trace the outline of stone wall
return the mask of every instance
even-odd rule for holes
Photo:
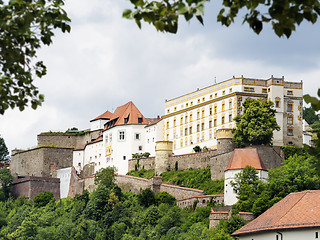
[[[211,173],[211,179],[213,180],[224,179],[224,171],[226,168],[233,152],[230,152],[226,153],[220,154],[211,158],[211,163],[210,167]]]
[[[130,191],[136,193],[140,193],[140,191],[145,189],[147,188],[151,188],[151,181],[147,179],[136,177],[125,175],[116,175],[116,184],[124,191]]]
[[[267,168],[269,169],[273,168],[280,167],[282,162],[283,162],[284,157],[284,153],[283,152],[279,146],[271,146],[257,145],[252,147],[256,148],[258,152],[260,157],[264,162]]]
[[[10,169],[12,174],[25,175],[35,176],[42,177],[51,177],[55,175],[55,169],[70,167],[72,166],[72,155],[73,149],[69,148],[47,147],[39,147],[32,149],[23,151],[12,154],[11,158],[11,162]]]
[[[154,169],[155,167],[155,157],[147,157],[149,158],[134,159],[130,159],[128,162],[128,171],[130,171],[135,170],[135,166],[137,166],[138,171],[139,170],[143,169],[148,170]]]
[[[11,189],[11,196],[15,198],[16,198],[20,196],[24,196],[30,199],[32,199],[41,192],[52,192],[56,200],[61,198],[60,197],[60,179],[56,178],[35,177],[33,176],[19,176],[13,181]]]
[[[161,184],[160,189],[161,193],[163,191],[167,192],[172,195],[177,199],[185,198],[195,196],[199,196],[204,194],[204,192],[203,190],[188,188],[172,185],[166,184],[162,183],[164,184]]]
[[[180,199],[177,200],[177,206],[181,207],[182,208],[189,207],[193,206],[194,202],[197,202],[197,207],[206,207],[208,202],[213,201],[217,204],[220,204],[224,202],[224,195],[222,194],[217,194],[215,195],[206,195],[196,196]]]
[[[76,148],[81,146],[90,141],[97,138],[101,135],[101,131],[99,130],[97,131],[89,132],[82,135],[70,134],[44,133],[39,134],[37,137],[38,142],[38,146],[48,146],[53,145],[61,147],[72,147]]]

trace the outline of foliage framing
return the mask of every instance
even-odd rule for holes
[[[238,115],[235,119],[237,128],[234,131],[234,135],[233,140],[239,147],[243,147],[251,144],[254,145],[262,145],[260,144],[270,145],[272,141],[273,135],[273,130],[280,130],[275,117],[276,110],[272,108],[273,106],[273,102],[260,99],[260,100],[248,98],[243,104],[244,110],[242,115]]]
[[[69,19],[65,11],[60,7],[64,5],[64,0],[11,0],[6,3],[0,0],[0,97],[0,114],[4,114],[5,110],[11,107],[12,109],[18,107],[21,112],[30,103],[32,108],[35,109],[44,101],[44,96],[38,92],[38,88],[32,83],[36,77],[41,78],[46,74],[46,67],[42,61],[35,61],[37,56],[36,51],[40,48],[42,44],[49,46],[52,42],[52,37],[54,36],[53,29],[58,28],[63,32],[70,32]]]
[[[280,37],[285,36],[289,38],[291,34],[301,22],[305,20],[314,24],[320,14],[320,2],[317,0],[304,1],[290,0],[285,1],[267,0],[249,0],[245,1],[237,0],[223,0],[221,9],[217,17],[217,21],[223,25],[228,27],[234,22],[240,11],[245,13],[243,19],[243,23],[247,23],[252,30],[258,34],[263,30],[263,24],[271,24],[276,35]],[[134,19],[140,29],[142,20],[151,24],[159,31],[164,32],[176,33],[178,29],[178,22],[179,16],[183,16],[186,21],[190,21],[194,16],[203,26],[203,19],[205,4],[211,0],[160,0],[156,1],[144,0],[130,0],[134,9],[128,9],[123,11],[123,17],[130,19]]]

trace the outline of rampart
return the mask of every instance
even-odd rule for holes
[[[52,192],[56,200],[61,198],[60,197],[60,179],[56,178],[37,177],[31,176],[19,176],[13,181],[11,189],[11,196],[15,198],[19,197],[20,196],[24,196],[30,199],[32,199],[41,192]]]
[[[68,133],[42,133],[37,136],[38,146],[47,146],[52,145],[64,147],[71,147],[75,148],[79,147],[92,140],[97,138],[101,135],[101,131],[99,129],[98,131],[88,132],[86,132],[82,134],[78,134],[78,136],[75,132],[74,134]]]
[[[35,176],[42,177],[55,177],[55,169],[71,167],[72,165],[73,148],[53,147],[38,147],[36,148],[13,153],[11,157],[11,162],[10,169],[12,174],[25,175]]]
[[[215,195],[206,195],[194,196],[177,200],[177,206],[184,208],[193,206],[196,201],[197,205],[197,207],[206,207],[208,203],[213,202],[211,203],[220,204],[224,202],[224,195],[222,194],[217,194]]]

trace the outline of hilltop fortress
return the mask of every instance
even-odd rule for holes
[[[58,178],[66,184],[60,190],[61,197],[74,194],[93,187],[92,175],[100,169],[109,166],[115,166],[120,174],[117,178],[118,184],[125,188],[140,190],[148,186],[158,189],[163,185],[156,181],[146,183],[131,177],[122,175],[132,170],[145,169],[155,169],[156,174],[178,167],[179,170],[195,169],[211,167],[211,179],[224,179],[224,172],[234,151],[231,129],[235,127],[234,117],[242,113],[242,104],[246,98],[260,98],[272,100],[275,104],[276,118],[281,130],[274,133],[274,144],[279,146],[268,147],[264,146],[253,146],[258,152],[258,156],[265,164],[267,169],[279,166],[282,161],[282,155],[279,145],[302,146],[302,83],[285,82],[283,78],[272,78],[265,80],[259,79],[233,78],[165,102],[165,116],[155,118],[146,118],[131,101],[119,107],[112,113],[108,111],[90,120],[91,126],[90,130],[61,133],[42,133],[38,135],[38,147],[27,150],[12,150],[11,173],[21,176],[29,176],[48,178]],[[207,147],[208,151],[193,154],[192,149],[197,145]],[[132,154],[141,154],[150,153],[150,157],[132,159]],[[20,178],[18,186],[23,182]],[[34,181],[30,178],[27,182]]]

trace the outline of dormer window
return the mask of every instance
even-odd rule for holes
[[[142,118],[138,118],[138,124],[142,124]]]
[[[125,118],[124,119],[124,124],[127,124],[129,119],[129,117]]]

